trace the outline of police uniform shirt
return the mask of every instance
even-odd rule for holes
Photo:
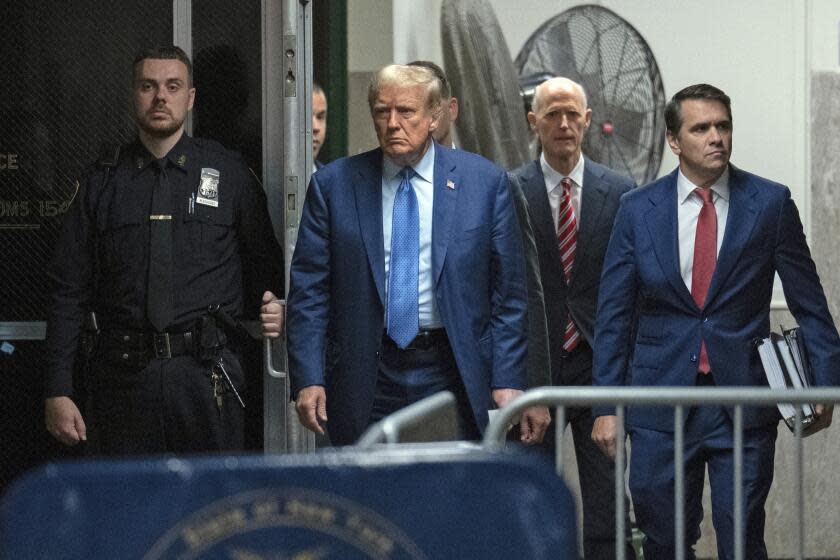
[[[138,140],[122,149],[117,166],[110,170],[94,167],[69,208],[50,274],[54,284],[47,335],[47,396],[71,395],[72,389],[72,366],[84,314],[89,307],[96,311],[101,329],[152,330],[145,313],[149,264],[150,206],[157,173],[152,156]],[[173,323],[168,330],[175,332],[189,330],[210,305],[218,304],[236,318],[246,312],[243,293],[283,292],[282,255],[268,215],[265,194],[239,155],[212,141],[193,139],[184,134],[167,155],[165,174],[172,191],[173,261]],[[249,313],[255,316],[259,301],[248,301]]]

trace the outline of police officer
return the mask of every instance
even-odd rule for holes
[[[242,449],[244,389],[233,318],[256,312],[257,301],[247,310],[245,294],[257,287],[262,295],[261,315],[263,334],[276,338],[282,329],[283,315],[274,293],[283,293],[282,255],[271,226],[264,193],[240,157],[214,142],[190,138],[184,132],[184,121],[194,102],[190,60],[179,47],[158,47],[142,52],[133,63],[133,94],[138,137],[110,161],[102,160],[88,171],[68,211],[50,274],[54,286],[47,330],[46,427],[61,442],[70,446],[87,439],[87,426],[73,398],[73,366],[87,313],[94,312],[99,336],[90,358],[90,411],[96,427],[98,450],[104,454],[183,453]]]

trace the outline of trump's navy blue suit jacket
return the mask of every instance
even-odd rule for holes
[[[365,430],[372,408],[385,315],[385,278],[381,180],[383,153],[378,149],[331,163],[313,175],[308,190],[291,267],[287,325],[289,368],[294,393],[309,385],[326,385],[328,428],[333,444],[350,444]],[[432,273],[435,300],[479,429],[486,427],[492,388],[525,388],[526,292],[522,244],[505,172],[479,155],[435,146],[432,234]]]
[[[691,386],[696,380],[701,339],[705,341],[715,383],[719,386],[767,386],[753,340],[769,335],[769,313],[775,272],[779,274],[789,309],[802,329],[817,386],[837,385],[840,380],[840,342],[806,241],[799,215],[787,187],[730,166],[730,202],[724,237],[705,304],[702,310],[695,303],[680,274],[677,225],[677,171],[623,196],[607,251],[599,295],[593,367],[594,384],[605,386]],[[636,408],[628,410],[627,425],[662,431],[673,431],[673,410],[666,407]],[[745,408],[744,425],[748,428],[779,422],[775,408]],[[611,408],[595,408],[596,415],[612,414]],[[638,310],[637,329],[632,328]]]

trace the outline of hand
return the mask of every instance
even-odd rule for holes
[[[496,408],[502,409],[508,405],[515,398],[523,393],[518,389],[493,389],[492,395],[494,404],[496,402]],[[520,423],[518,415],[516,418],[512,418],[510,423],[507,428],[509,430],[514,426],[512,425]]]
[[[544,406],[536,406],[526,410],[522,415],[520,419],[520,440],[525,444],[530,445],[542,442],[547,428],[551,421],[550,413],[548,408]]]
[[[591,437],[605,455],[609,458],[614,460],[616,455],[616,443],[617,421],[613,414],[608,416],[601,416],[596,418],[593,427]]]
[[[515,398],[522,394],[522,390],[508,388],[492,389],[492,398],[498,409],[503,408]]]
[[[296,408],[301,424],[308,429],[323,436],[324,432],[323,426],[327,421],[325,388],[321,385],[312,385],[299,390],[296,400]]]
[[[832,421],[833,409],[834,404],[815,404],[815,420],[810,426],[803,431],[803,438],[814,434],[830,426]]]
[[[86,427],[79,410],[75,403],[68,396],[46,398],[45,405],[45,423],[47,431],[56,439],[65,445],[72,446],[77,444],[81,441],[86,441]]]
[[[262,298],[262,305],[260,309],[260,318],[262,325],[262,332],[264,337],[269,338],[279,338],[283,332],[285,320],[285,302],[278,299],[271,291],[266,291]]]

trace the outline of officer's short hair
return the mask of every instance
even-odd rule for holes
[[[368,95],[369,106],[372,112],[378,93],[383,86],[398,86],[409,87],[419,85],[426,86],[426,108],[436,115],[440,111],[442,98],[441,93],[441,82],[430,69],[422,66],[397,65],[393,64],[384,67],[376,73],[370,84]]]
[[[193,68],[189,56],[178,46],[170,45],[172,46],[155,46],[147,48],[139,52],[135,57],[132,67],[132,79],[137,66],[141,62],[147,59],[155,59],[178,60],[186,65],[189,85],[192,86],[193,80]]]

